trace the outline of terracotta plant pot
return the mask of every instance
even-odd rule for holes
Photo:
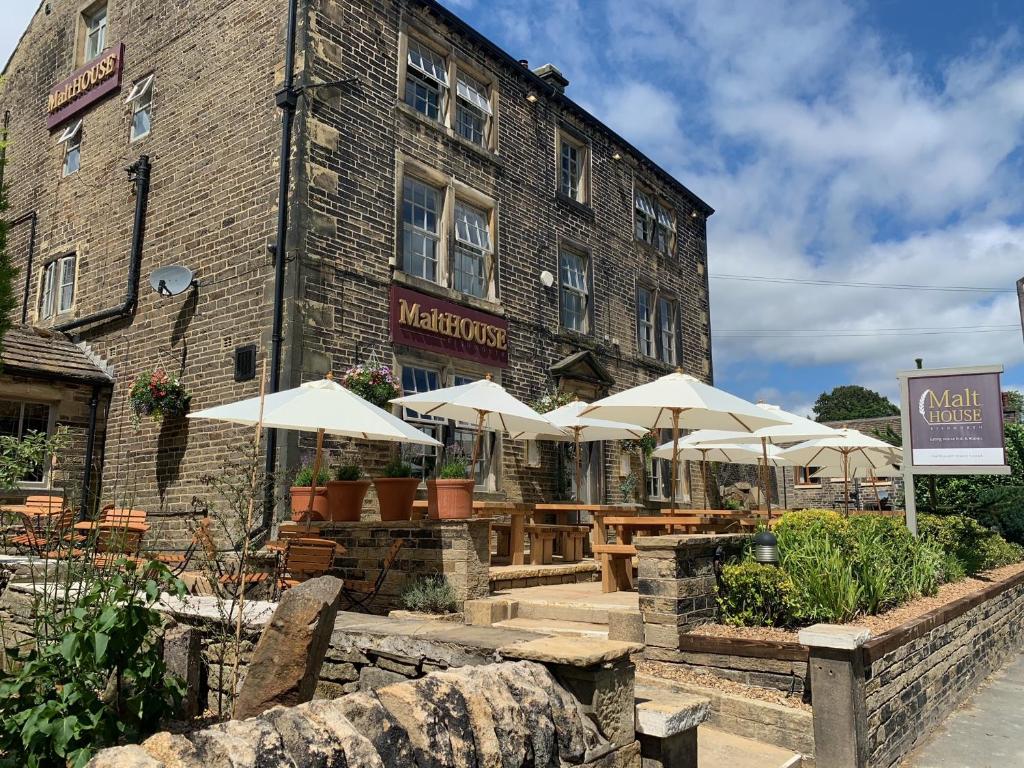
[[[292,513],[292,520],[298,522],[305,521],[311,490],[310,486],[292,486],[290,490]],[[329,509],[327,489],[318,485],[313,499],[312,510],[312,520],[329,520]]]
[[[434,481],[436,490],[436,519],[446,520],[451,519],[467,519],[473,516],[473,498],[475,481],[471,479],[440,479]]]
[[[399,521],[411,519],[412,507],[420,481],[417,477],[410,478],[375,478],[373,481],[378,497],[381,521]]]
[[[341,522],[358,522],[360,519],[364,498],[371,484],[369,479],[352,481],[329,481],[326,486],[330,520]]]

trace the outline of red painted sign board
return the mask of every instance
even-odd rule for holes
[[[52,129],[109,94],[119,89],[122,80],[124,53],[124,44],[120,43],[107,49],[96,58],[73,72],[70,76],[53,87],[48,95],[47,102],[47,128]]]
[[[390,299],[390,324],[392,342],[503,368],[508,366],[508,323],[505,319],[392,283]]]

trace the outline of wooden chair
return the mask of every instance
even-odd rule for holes
[[[11,538],[11,543],[23,551],[40,556],[49,556],[64,543],[73,543],[75,515],[74,510],[66,509],[53,514],[20,512],[23,521],[24,532]]]
[[[204,545],[207,540],[212,541],[209,530],[212,520],[207,515],[199,521],[196,530],[188,547],[183,552],[168,551],[153,553],[152,559],[162,563],[170,569],[173,575],[178,575],[184,572],[199,549],[208,549]]]
[[[375,581],[364,580],[360,581],[345,580],[342,589],[342,595],[348,602],[348,609],[362,610],[369,614],[368,604],[378,595],[387,575],[395,563],[404,544],[404,539],[398,538],[391,543],[386,554],[380,571]]]
[[[277,583],[278,589],[282,591],[308,580],[325,574],[332,567],[336,551],[336,545],[334,541],[318,538],[293,538],[288,540],[288,545]]]
[[[110,524],[101,524],[96,530],[95,550],[93,556],[93,564],[98,568],[108,568],[117,564],[122,561],[126,561],[130,564],[137,565],[142,563],[139,553],[144,532],[141,528]]]

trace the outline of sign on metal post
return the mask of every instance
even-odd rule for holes
[[[1010,474],[1010,468],[1006,465],[1000,376],[1003,366],[971,367],[905,371],[897,374],[900,381],[906,516],[908,526],[916,533],[916,507],[914,495],[914,475],[921,474]]]

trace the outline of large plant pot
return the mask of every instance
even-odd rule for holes
[[[298,522],[305,521],[307,512],[311,490],[310,486],[292,486],[290,491],[292,514],[292,520]],[[329,519],[329,505],[326,487],[318,486],[314,495],[312,507],[312,517],[313,521]]]
[[[416,478],[375,478],[373,482],[377,493],[380,511],[381,521],[402,521],[411,519],[412,507],[420,481]]]
[[[467,519],[473,516],[473,497],[475,481],[471,479],[440,479],[434,481],[436,498],[435,511],[430,515],[436,519]]]
[[[341,522],[358,522],[360,519],[364,498],[371,484],[371,480],[358,480],[354,481],[329,481],[326,486],[330,520]]]

